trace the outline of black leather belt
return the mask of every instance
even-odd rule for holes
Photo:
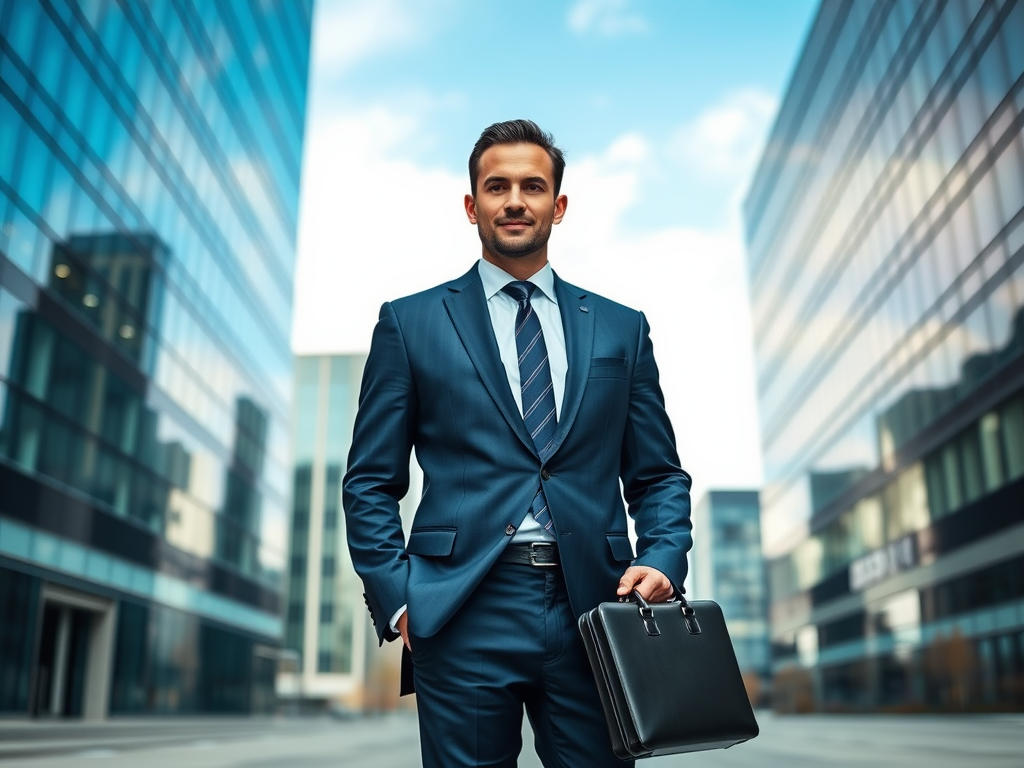
[[[503,552],[500,561],[510,563],[540,567],[554,567],[560,564],[557,545],[552,542],[533,542],[529,543],[510,543]]]

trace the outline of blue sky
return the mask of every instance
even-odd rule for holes
[[[553,267],[568,280],[645,311],[650,319],[669,409],[676,424],[682,460],[701,486],[750,486],[761,480],[739,205],[818,4],[809,0],[675,0],[494,3],[456,0],[317,1],[300,232],[293,345],[298,353],[366,350],[379,303],[462,274],[479,255],[479,241],[463,215],[461,197],[468,189],[465,158],[482,128],[494,121],[528,116],[553,133],[569,159],[564,186],[570,202],[565,223],[554,231],[549,252]]]

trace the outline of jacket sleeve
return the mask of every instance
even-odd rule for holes
[[[364,371],[343,493],[348,544],[354,568],[364,583],[365,596],[380,642],[398,637],[388,626],[391,617],[405,604],[409,567],[398,504],[407,492],[409,484],[409,466],[415,420],[415,390],[403,336],[396,314],[389,302],[381,308]]]
[[[637,556],[633,564],[654,567],[682,588],[687,573],[686,553],[691,548],[690,495],[691,478],[680,466],[672,427],[666,413],[646,318],[640,313],[637,359],[631,383],[629,408],[622,445],[620,474],[629,513],[634,519],[637,536]]]

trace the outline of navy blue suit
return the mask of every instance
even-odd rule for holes
[[[641,313],[554,278],[566,344],[568,370],[554,448],[542,464],[512,395],[494,335],[478,271],[475,266],[459,279],[383,305],[366,364],[344,491],[349,546],[380,640],[393,639],[388,620],[406,603],[418,670],[418,642],[441,635],[449,624],[459,624],[459,637],[485,635],[490,629],[467,623],[465,606],[488,601],[486,583],[496,572],[498,559],[522,521],[539,484],[543,485],[556,530],[567,616],[572,618],[615,596],[618,581],[631,562],[656,568],[679,585],[685,580],[690,539],[690,478],[680,467],[659,384],[647,323]],[[397,504],[408,488],[408,461],[413,447],[424,474],[423,490],[408,543],[403,534]],[[623,494],[634,519],[638,538],[636,559],[627,536]],[[421,722],[424,716],[423,678],[417,675]],[[553,590],[551,576],[541,590]],[[493,600],[505,600],[497,586]]]

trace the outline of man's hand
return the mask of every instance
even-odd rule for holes
[[[620,580],[617,592],[618,596],[626,596],[636,589],[643,598],[650,602],[663,602],[669,600],[674,594],[673,586],[668,578],[661,572],[655,568],[644,566],[630,566]]]
[[[411,647],[408,628],[408,610],[406,610],[397,620],[395,625],[401,636],[403,642],[407,649],[411,651]]]

